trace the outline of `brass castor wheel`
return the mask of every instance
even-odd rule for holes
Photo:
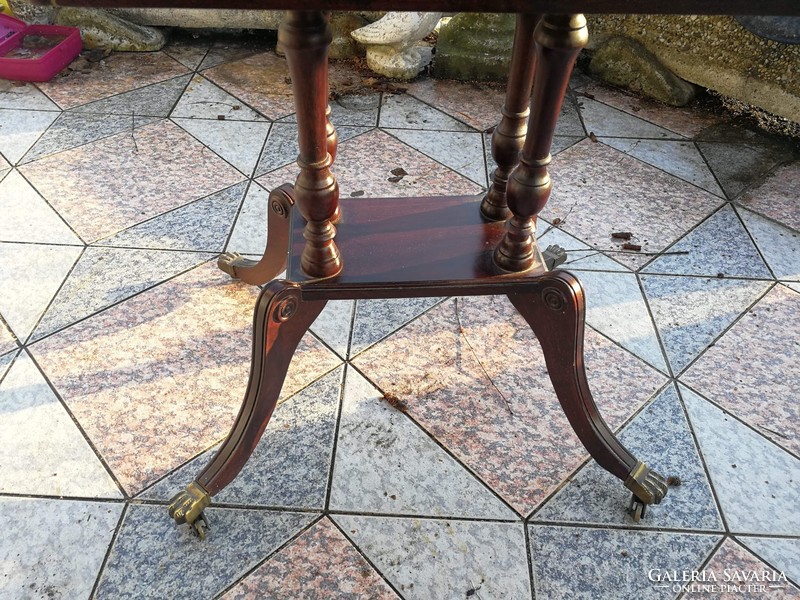
[[[202,539],[206,539],[206,533],[210,528],[203,511],[211,502],[210,496],[198,483],[192,482],[182,491],[177,494],[170,500],[169,509],[169,515],[179,524],[187,523],[192,531]]]

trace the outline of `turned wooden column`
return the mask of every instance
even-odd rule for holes
[[[506,194],[508,206],[512,214],[507,220],[505,234],[494,254],[495,264],[504,271],[521,272],[531,268],[534,262],[535,232],[535,219],[549,198],[552,186],[547,169],[551,159],[550,149],[555,128],[574,62],[581,48],[589,41],[584,15],[572,15],[547,15],[539,22],[534,35],[535,43],[536,65],[528,129],[519,165],[514,169],[508,183]]]
[[[525,14],[517,14],[516,24],[510,70],[502,114],[502,120],[493,132],[491,146],[492,156],[497,166],[491,174],[491,183],[488,191],[481,204],[481,213],[487,220],[496,221],[505,220],[510,214],[506,199],[506,190],[509,176],[519,161],[519,157],[526,135],[526,128],[535,65],[534,30],[541,15]]]
[[[286,14],[279,28],[279,40],[285,52],[292,81],[298,128],[299,156],[297,161],[301,171],[295,183],[295,201],[298,209],[307,222],[304,231],[306,243],[301,259],[301,267],[308,276],[318,278],[334,276],[342,270],[342,264],[339,251],[334,242],[335,230],[332,221],[337,219],[339,191],[337,182],[330,169],[333,159],[328,148],[335,148],[335,134],[328,118],[328,48],[332,38],[327,16],[323,11],[309,11],[289,10]]]

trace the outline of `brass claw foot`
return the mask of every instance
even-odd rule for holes
[[[652,470],[644,462],[639,462],[629,475],[624,485],[633,492],[631,500],[627,511],[637,523],[646,514],[646,505],[659,504],[666,495],[668,490],[666,479],[658,473]]]
[[[557,245],[549,245],[542,254],[545,264],[548,270],[552,270],[567,261],[567,253],[563,248]]]
[[[239,279],[241,277],[236,273],[236,268],[248,267],[252,267],[258,264],[257,261],[253,261],[242,257],[239,253],[231,252],[225,252],[220,255],[217,262],[218,268],[235,279]]]
[[[211,504],[210,496],[197,482],[192,482],[184,490],[177,494],[170,500],[169,509],[169,515],[179,524],[188,523],[193,531],[202,539],[206,538],[206,531],[209,527],[208,522],[202,511]]]

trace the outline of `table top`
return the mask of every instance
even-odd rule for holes
[[[121,8],[273,9],[314,10],[350,10],[472,12],[516,12],[560,14],[569,13],[688,14],[761,15],[800,15],[800,0],[491,0],[373,0],[135,0],[32,0],[36,4],[70,6]]]

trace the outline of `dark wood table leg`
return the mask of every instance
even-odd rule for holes
[[[505,220],[510,214],[506,199],[506,188],[510,174],[519,161],[519,157],[526,135],[529,106],[535,66],[534,39],[534,30],[541,15],[525,14],[517,14],[516,25],[510,70],[501,122],[493,131],[491,149],[493,158],[497,166],[491,174],[491,184],[481,203],[481,213],[487,220],[498,221]]]

